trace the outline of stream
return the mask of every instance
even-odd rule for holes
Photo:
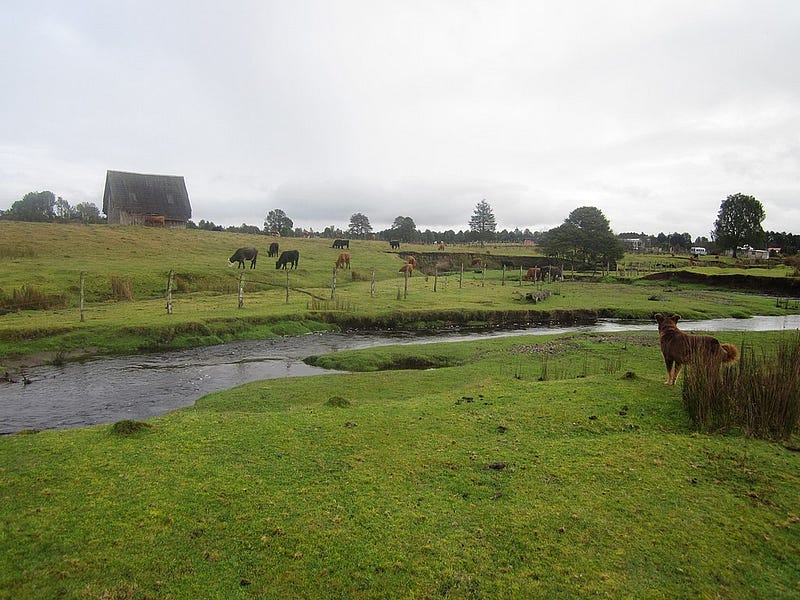
[[[154,354],[101,358],[55,366],[51,365],[29,368],[12,378],[13,382],[0,382],[0,434],[8,434],[24,430],[63,429],[113,422],[125,419],[148,419],[191,404],[204,395],[257,380],[313,375],[332,371],[306,365],[302,360],[308,356],[346,350],[397,344],[411,344],[475,340],[516,335],[539,335],[572,332],[614,332],[652,330],[656,336],[656,325],[651,322],[601,321],[593,325],[582,326],[470,331],[458,330],[418,333],[321,333],[264,340],[236,342],[213,346]],[[800,314],[777,317],[755,317],[747,319],[716,319],[701,321],[680,321],[685,331],[754,331],[797,330],[800,326]]]

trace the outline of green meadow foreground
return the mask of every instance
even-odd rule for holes
[[[143,423],[129,422],[63,431],[30,432],[0,437],[0,598],[531,598],[790,598],[800,591],[800,442],[796,433],[782,442],[751,439],[739,431],[697,432],[683,407],[680,386],[668,387],[654,323],[652,332],[513,337],[482,341],[382,348],[312,357],[315,364],[354,372],[259,382],[204,397],[195,405]],[[429,262],[406,283],[396,272],[405,259],[383,242],[352,241],[352,271],[338,271],[334,298],[330,240],[280,240],[281,246],[301,249],[300,268],[286,275],[266,255],[267,238],[237,234],[133,228],[55,226],[0,222],[0,301],[10,312],[0,315],[0,367],[17,368],[43,360],[68,360],[81,356],[187,347],[236,339],[359,327],[421,328],[447,324],[484,325],[607,317],[650,319],[654,312],[678,312],[686,318],[792,314],[798,309],[769,296],[665,281],[604,277],[535,285],[498,270],[459,269],[477,254],[488,261],[501,252],[525,262],[537,259],[529,248],[462,248],[438,255],[425,246],[403,248]],[[224,265],[235,248],[258,243],[262,249],[257,268],[246,272],[243,308],[237,307],[238,273]],[[718,333],[719,339],[768,353],[791,333]],[[165,314],[165,287],[169,270],[175,273],[174,313]],[[79,318],[79,279],[84,273],[85,321]],[[527,292],[549,292],[541,303],[525,300]],[[770,277],[787,277],[787,271],[768,269]]]
[[[750,439],[737,432],[707,434],[693,431],[682,408],[680,387],[664,386],[664,370],[654,332],[501,338],[496,340],[344,352],[316,358],[317,363],[365,370],[405,364],[440,365],[437,369],[371,371],[259,382],[205,397],[194,406],[145,423],[13,435],[0,439],[0,596],[4,598],[527,598],[621,597],[640,598],[790,598],[800,589],[800,455],[788,444]],[[719,334],[729,342],[767,348],[787,333]]]

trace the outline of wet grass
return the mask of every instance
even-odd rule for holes
[[[393,347],[391,356],[438,355],[454,366],[430,370],[367,371],[384,360],[367,350],[333,354],[343,367],[357,361],[366,372],[264,381],[204,397],[196,405],[147,422],[149,430],[131,435],[109,435],[113,426],[0,437],[0,597],[190,598],[195,597],[385,598],[676,597],[773,598],[794,596],[799,580],[800,537],[798,455],[776,444],[740,436],[697,433],[682,408],[680,388],[663,385],[663,366],[654,332],[634,334],[515,337],[476,342]],[[780,334],[747,334],[748,345],[769,350]],[[563,377],[540,381],[538,361],[543,355]],[[602,366],[609,356],[616,356],[620,366],[607,374]]]

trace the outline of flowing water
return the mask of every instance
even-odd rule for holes
[[[514,335],[555,334],[569,332],[614,332],[644,330],[656,331],[654,323],[602,321],[594,325],[574,327],[540,327],[525,329],[469,332],[453,331],[420,334],[324,333],[256,341],[247,341],[166,353],[105,358],[56,366],[35,367],[12,377],[14,382],[0,382],[0,435],[28,429],[63,429],[129,419],[145,419],[193,404],[198,398],[211,392],[230,388],[251,381],[283,377],[304,376],[331,372],[302,363],[304,357],[349,349],[356,349],[387,345],[472,340]],[[686,331],[744,331],[795,330],[800,328],[800,314],[781,317],[756,317],[749,319],[720,319],[680,323]]]

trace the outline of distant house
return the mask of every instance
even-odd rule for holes
[[[134,225],[153,225],[178,228],[184,228],[191,217],[191,208],[185,183],[183,177],[132,173],[108,170],[106,180],[103,201],[103,211],[107,216],[109,224]]]

